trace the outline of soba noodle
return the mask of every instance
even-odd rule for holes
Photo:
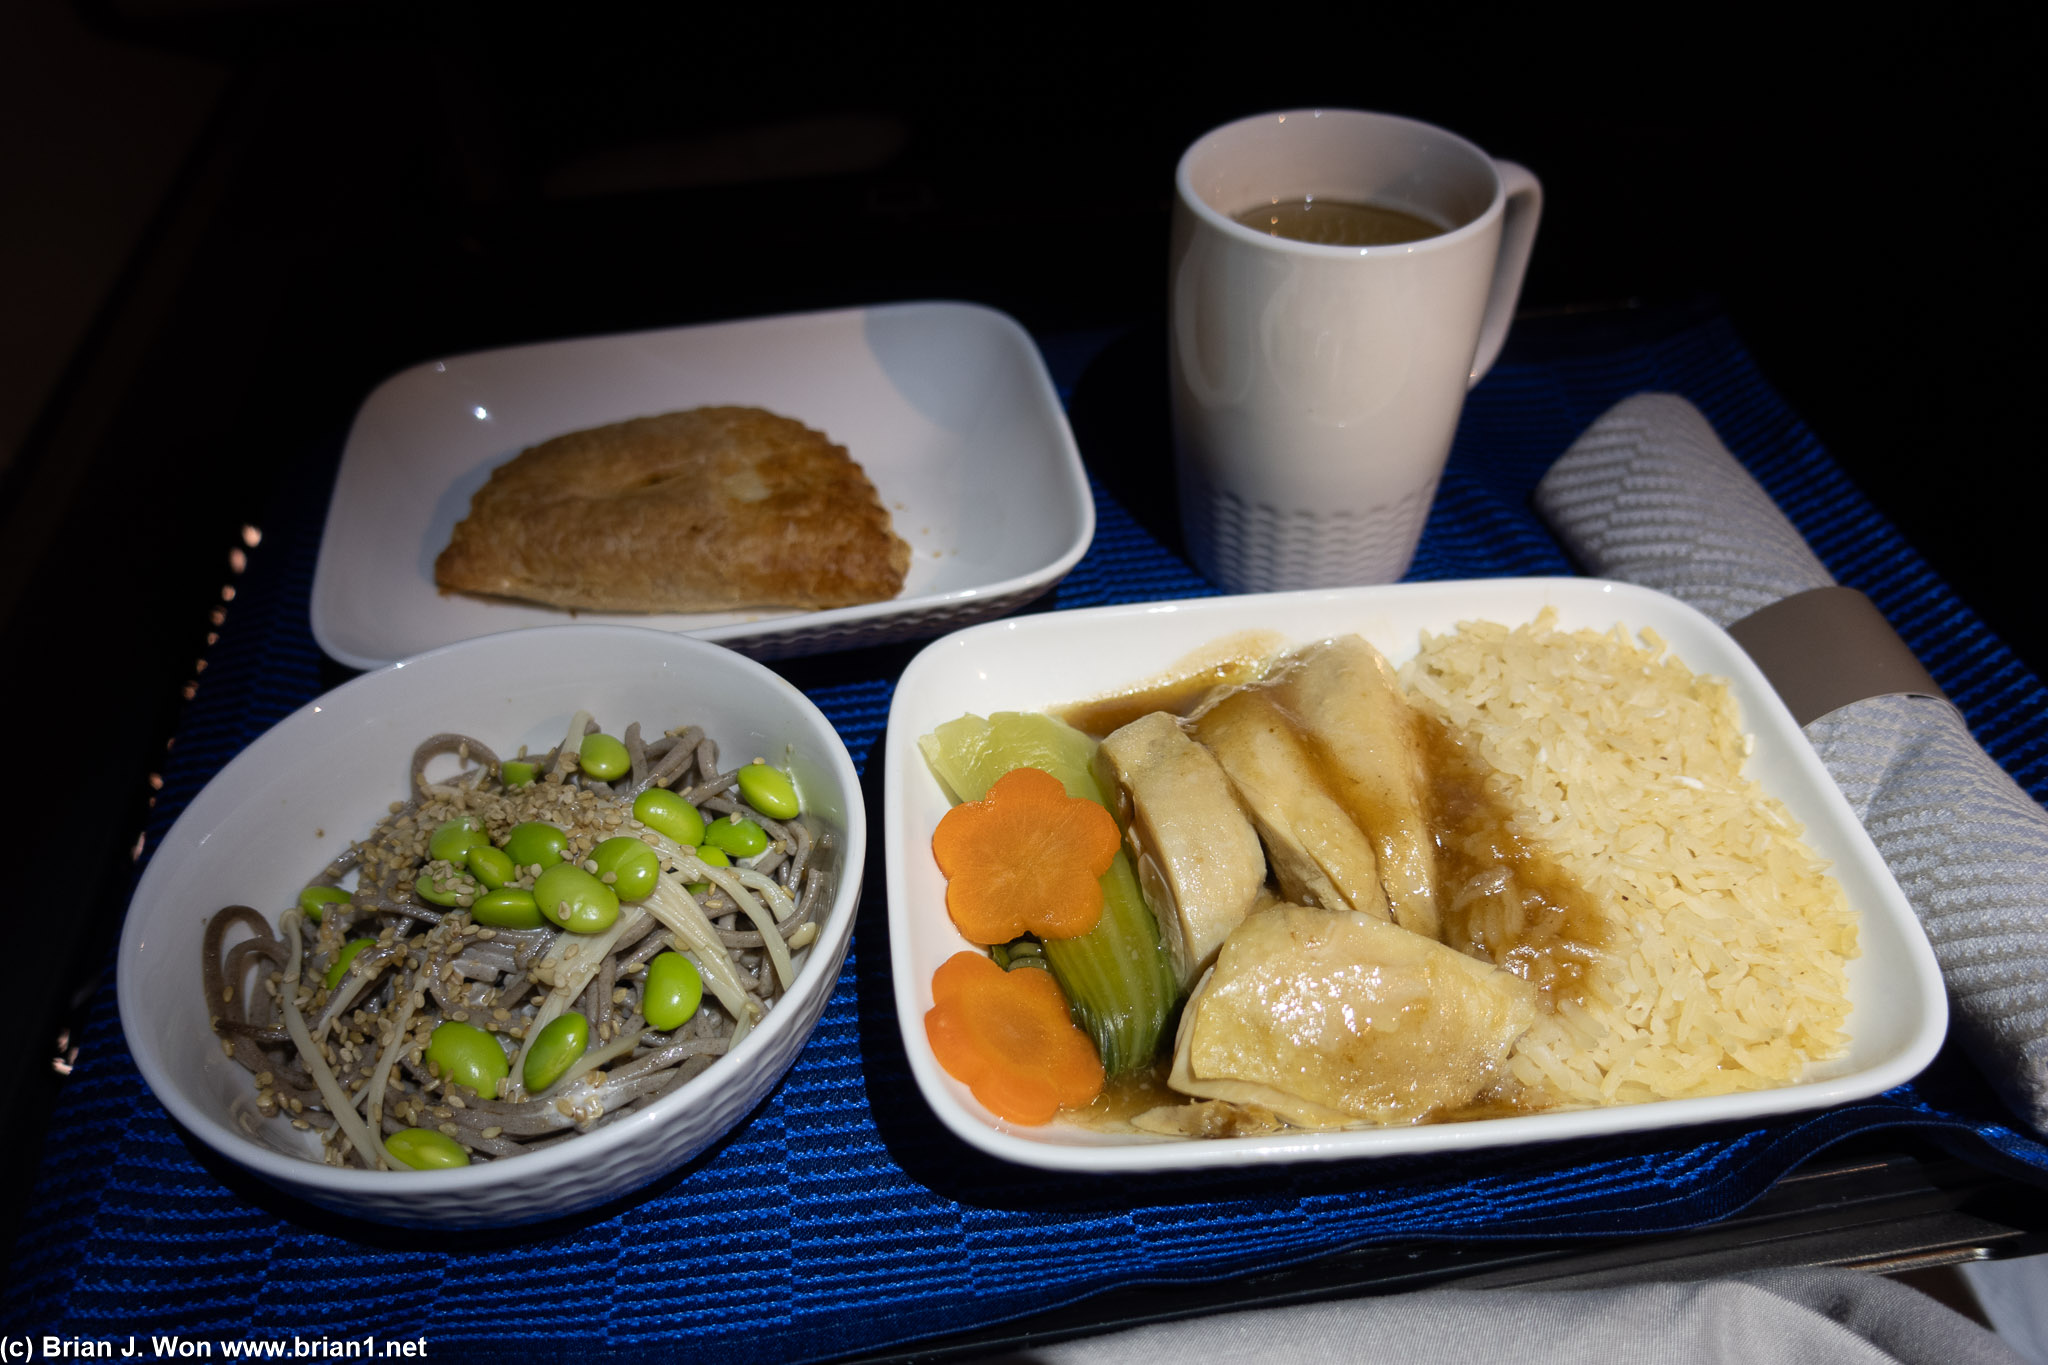
[[[296,906],[283,912],[276,928],[248,906],[229,906],[210,918],[202,945],[206,1005],[225,1052],[252,1072],[261,1116],[319,1134],[328,1164],[404,1170],[384,1140],[415,1127],[454,1141],[473,1163],[518,1155],[602,1126],[675,1090],[737,1045],[791,986],[797,953],[812,941],[831,888],[837,850],[806,814],[779,821],[747,804],[738,784],[742,766],[720,770],[716,744],[694,725],[643,743],[637,723],[623,734],[631,772],[605,783],[579,771],[577,750],[597,724],[579,711],[561,745],[530,759],[537,780],[508,788],[497,754],[472,737],[440,733],[420,743],[411,763],[411,791],[368,836],[321,870],[310,886],[354,885],[315,919]],[[482,926],[471,915],[476,882],[447,907],[428,903],[417,883],[430,881],[430,837],[444,822],[467,818],[501,848],[513,824],[541,820],[566,834],[565,860],[595,872],[592,850],[604,840],[627,835],[653,847],[661,866],[653,889],[598,933]],[[753,820],[769,839],[762,854],[717,867],[633,817],[634,798],[659,785],[698,807],[704,820]],[[451,1021],[483,1029],[505,1050],[509,1074],[495,1095],[482,1095],[442,1073],[425,1056],[436,1027]],[[665,1032],[650,1026],[643,1008],[649,964],[665,951],[682,952],[701,975],[704,996],[694,1014]],[[580,1057],[535,1093],[525,1092],[523,1064],[544,1026],[573,1009],[587,1020],[588,1042]],[[450,778],[429,780],[428,766],[453,753],[462,769]],[[325,980],[347,944],[366,939],[330,987]],[[539,865],[528,865],[505,886],[531,891]]]

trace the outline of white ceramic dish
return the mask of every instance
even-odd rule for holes
[[[427,362],[392,376],[366,398],[348,436],[331,500],[311,598],[311,627],[322,649],[346,664],[367,669],[475,635],[569,621],[565,610],[440,593],[431,566],[492,470],[532,444],[575,429],[711,404],[758,405],[823,430],[863,466],[914,554],[903,591],[891,601],[815,612],[768,611],[656,616],[578,614],[577,621],[634,624],[719,640],[758,657],[777,657],[929,636],[1015,610],[1054,585],[1084,553],[1095,531],[1092,496],[1056,393],[1030,336],[1008,315],[969,304],[934,301],[526,345]]]
[[[216,1151],[285,1190],[343,1213],[392,1223],[449,1227],[507,1225],[564,1215],[616,1198],[679,1166],[743,1119],[771,1090],[800,1050],[830,996],[850,939],[865,859],[865,812],[853,763],[829,722],[803,695],[763,666],[721,647],[669,633],[629,627],[569,626],[462,642],[356,679],[285,718],[227,765],[181,815],[151,860],[128,909],[118,960],[118,1001],[127,1042],[148,1085],[177,1122]],[[636,719],[651,731],[689,722],[703,724],[725,754],[785,755],[808,811],[838,834],[841,862],[837,892],[789,992],[734,1052],[656,1103],[564,1144],[527,1155],[455,1170],[376,1172],[319,1165],[310,1137],[256,1117],[250,1073],[223,1054],[202,1000],[200,947],[204,920],[224,904],[252,905],[273,921],[326,862],[369,829],[406,788],[411,754],[421,739],[445,729],[471,734],[505,754],[557,744],[578,707],[616,731]]]
[[[1911,1078],[1935,1055],[1946,1030],[1946,1000],[1936,962],[1915,917],[1879,855],[1794,721],[1749,658],[1720,628],[1682,602],[1647,589],[1587,579],[1501,579],[1215,598],[1038,615],[961,631],[924,649],[898,682],[888,726],[884,809],[893,981],[900,1028],[919,1087],[940,1119],[962,1139],[996,1156],[1036,1167],[1093,1172],[1166,1171],[1283,1161],[1373,1157],[1509,1145],[1759,1117],[1826,1106],[1874,1094]],[[1653,627],[1692,669],[1728,678],[1757,746],[1749,770],[1804,823],[1810,844],[1829,859],[1860,919],[1861,956],[1850,965],[1851,1050],[1792,1087],[1715,1097],[1414,1127],[1194,1141],[1102,1134],[1059,1123],[1034,1128],[995,1119],[937,1064],[924,1031],[934,973],[947,956],[968,947],[945,914],[943,881],[930,855],[930,837],[948,804],[917,749],[917,737],[964,713],[1036,709],[1107,694],[1161,674],[1212,641],[1243,631],[1276,632],[1292,644],[1360,632],[1397,664],[1415,654],[1421,630],[1447,631],[1462,619],[1527,622],[1545,606],[1556,607],[1563,627]]]

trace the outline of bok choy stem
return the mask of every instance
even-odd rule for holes
[[[1172,964],[1125,852],[1120,851],[1102,879],[1103,907],[1100,922],[1085,935],[1043,942],[1045,959],[1066,996],[1073,1020],[1096,1044],[1105,1072],[1112,1076],[1149,1065],[1159,1053],[1181,998]],[[1061,781],[1070,796],[1095,802],[1114,812],[1091,770],[1095,741],[1052,717],[1033,713],[998,713],[986,719],[969,715],[944,725],[919,741],[922,752],[949,795],[959,801],[982,800],[998,777],[1018,767],[1038,767]]]

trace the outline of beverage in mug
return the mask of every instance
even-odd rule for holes
[[[1308,195],[1302,198],[1258,204],[1232,215],[1234,221],[1267,234],[1305,242],[1339,246],[1390,245],[1422,240],[1445,232],[1446,226],[1400,208]]]

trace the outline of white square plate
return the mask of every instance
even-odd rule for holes
[[[416,366],[387,379],[363,402],[347,439],[328,514],[311,597],[312,632],[326,653],[357,668],[373,668],[455,641],[527,626],[568,623],[569,611],[439,592],[432,563],[492,470],[532,444],[575,429],[704,405],[756,405],[821,429],[863,466],[914,554],[903,591],[891,601],[807,613],[781,609],[684,615],[575,614],[579,621],[630,624],[689,633],[768,658],[932,635],[1017,609],[1055,584],[1083,554],[1094,534],[1094,508],[1080,458],[1042,359],[1027,333],[1008,315],[975,305],[933,301],[544,343],[457,356]]]
[[[1867,1097],[1910,1079],[1934,1056],[1945,1033],[1948,1009],[1938,967],[1917,920],[1875,848],[1796,723],[1747,655],[1724,631],[1686,604],[1649,589],[1595,580],[1559,578],[1481,580],[1202,599],[1044,614],[964,630],[927,646],[898,681],[889,720],[885,764],[884,823],[893,979],[899,1024],[914,1074],[933,1111],[960,1138],[996,1156],[1037,1167],[1090,1172],[1166,1171],[1284,1161],[1388,1156],[1558,1140],[1711,1122],[1750,1120]],[[1528,622],[1545,606],[1555,607],[1563,628],[1653,627],[1692,670],[1727,678],[1757,747],[1747,769],[1803,823],[1809,844],[1828,859],[1860,921],[1860,956],[1850,964],[1850,1051],[1793,1086],[1723,1096],[1408,1127],[1191,1141],[1092,1132],[1060,1122],[1034,1128],[995,1119],[937,1064],[924,1031],[933,974],[947,957],[969,946],[949,920],[929,840],[948,803],[917,748],[918,737],[963,713],[1037,709],[1108,694],[1164,673],[1209,642],[1244,631],[1275,632],[1293,645],[1356,631],[1398,665],[1415,655],[1421,630],[1445,633],[1462,620]]]

